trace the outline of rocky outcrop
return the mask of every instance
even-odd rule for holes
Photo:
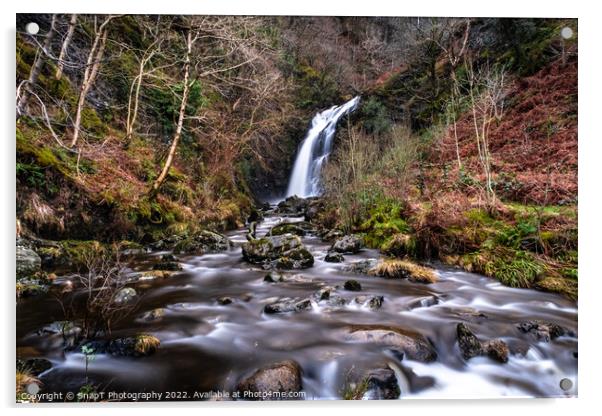
[[[474,357],[484,355],[488,356],[492,359],[501,363],[508,363],[509,349],[505,342],[498,339],[481,342],[468,327],[468,326],[463,323],[459,323],[456,328],[458,344],[463,358],[468,360]]]
[[[297,393],[302,390],[301,367],[295,361],[287,360],[258,369],[254,373],[240,381],[235,389],[240,393],[240,399],[245,400],[277,400],[298,399]]]
[[[301,242],[300,237],[290,234],[266,237],[249,241],[242,246],[242,253],[245,260],[250,263],[276,267],[286,269],[300,269],[313,266],[314,258]]]
[[[346,334],[345,339],[349,341],[356,342],[371,343],[387,347],[397,353],[399,357],[425,362],[430,362],[436,360],[437,354],[434,348],[428,340],[423,336],[417,333],[404,330],[400,328],[396,328],[380,326],[370,326],[362,326],[352,327],[350,331]]]
[[[363,245],[363,241],[361,237],[354,235],[347,235],[336,240],[331,247],[331,251],[342,253],[347,253],[354,254],[360,251]]]

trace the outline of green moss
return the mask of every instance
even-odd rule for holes
[[[369,218],[360,225],[359,230],[365,233],[364,240],[367,246],[374,248],[380,248],[392,238],[396,234],[407,233],[411,230],[407,223],[402,217],[402,207],[397,201],[389,200],[383,200],[372,209],[369,213]]]

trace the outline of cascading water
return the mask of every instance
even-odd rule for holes
[[[326,110],[319,113],[313,118],[311,127],[302,143],[296,158],[289,182],[286,197],[296,195],[300,197],[309,197],[318,195],[320,192],[320,175],[322,166],[324,162],[328,157],[332,149],[332,143],[336,130],[336,126],[340,118],[356,109],[360,99],[359,95],[341,106],[334,106]]]

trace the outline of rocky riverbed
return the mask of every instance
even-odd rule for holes
[[[50,290],[19,300],[17,307],[17,364],[39,377],[45,392],[78,392],[84,384],[101,391],[181,393],[154,399],[204,399],[217,397],[206,392],[220,392],[219,399],[228,399],[239,391],[241,399],[390,399],[433,396],[437,397],[570,396],[577,395],[577,311],[575,303],[553,294],[505,287],[489,278],[435,265],[419,265],[382,259],[377,251],[363,248],[359,237],[319,233],[300,215],[310,211],[306,200],[298,206],[272,209],[246,228],[222,236],[206,233],[185,240],[157,242],[139,254],[126,270],[129,283],[120,291],[120,302],[133,304],[131,313],[100,339],[82,341],[77,319],[64,323],[63,308],[53,293],[74,279],[70,274],[59,276],[49,284]],[[38,267],[37,259],[27,250],[21,252],[30,259],[22,267]],[[560,380],[567,378],[574,383],[568,391],[561,389]]]

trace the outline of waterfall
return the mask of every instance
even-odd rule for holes
[[[298,152],[290,178],[286,197],[296,195],[300,197],[308,197],[318,195],[321,191],[320,180],[320,176],[322,165],[327,159],[332,149],[332,143],[336,129],[337,123],[341,117],[355,110],[359,102],[360,97],[358,96],[339,106],[334,106],[317,114],[312,121],[311,127],[302,143]]]

